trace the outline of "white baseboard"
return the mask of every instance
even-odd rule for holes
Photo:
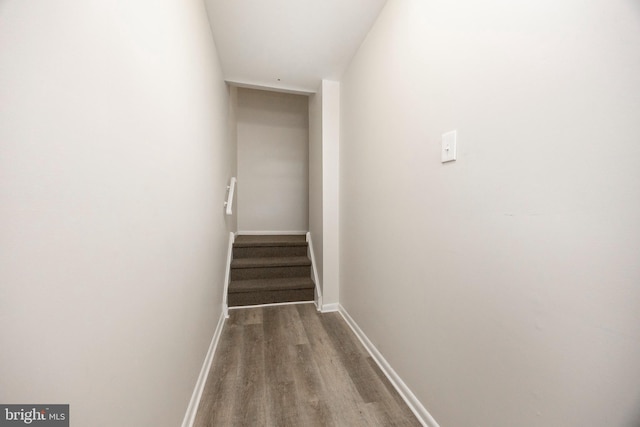
[[[247,230],[243,231],[238,231],[237,234],[240,235],[306,235],[308,231],[296,230],[272,231]]]
[[[340,310],[340,306],[339,303],[332,303],[330,304],[326,304],[322,305],[322,307],[321,312],[326,313],[331,312],[335,312]]]
[[[192,427],[194,422],[199,404],[212,363],[217,346],[221,335],[225,320],[225,315],[224,310],[221,314],[215,330],[206,356],[202,367],[194,390],[182,423],[181,427]]]
[[[340,313],[383,372],[423,426],[428,427],[440,427],[435,420],[413,393],[376,348],[345,309],[340,304],[336,304]]]

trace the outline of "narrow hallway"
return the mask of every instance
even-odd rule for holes
[[[296,304],[232,310],[225,326],[204,390],[194,425],[195,427],[222,426],[420,426],[418,421],[353,333],[339,313],[318,313],[313,304]]]

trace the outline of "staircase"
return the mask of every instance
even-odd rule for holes
[[[233,258],[230,271],[230,281],[228,289],[228,307],[314,300],[314,284],[311,278],[311,262],[307,255],[307,243],[304,235],[241,235],[236,237],[233,247]]]

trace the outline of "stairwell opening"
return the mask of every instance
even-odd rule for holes
[[[233,245],[229,273],[227,305],[233,307],[290,302],[315,301],[316,293],[307,239],[309,225],[309,96],[232,86],[230,100],[231,135],[236,145],[237,196],[236,203],[237,234]]]

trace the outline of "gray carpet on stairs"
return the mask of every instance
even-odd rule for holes
[[[232,307],[273,303],[304,301],[313,301],[315,295],[313,282],[311,278],[311,261],[307,255],[307,244],[305,235],[242,235],[236,237],[233,247],[233,260],[231,264],[231,280],[229,284],[228,299],[228,306]]]

